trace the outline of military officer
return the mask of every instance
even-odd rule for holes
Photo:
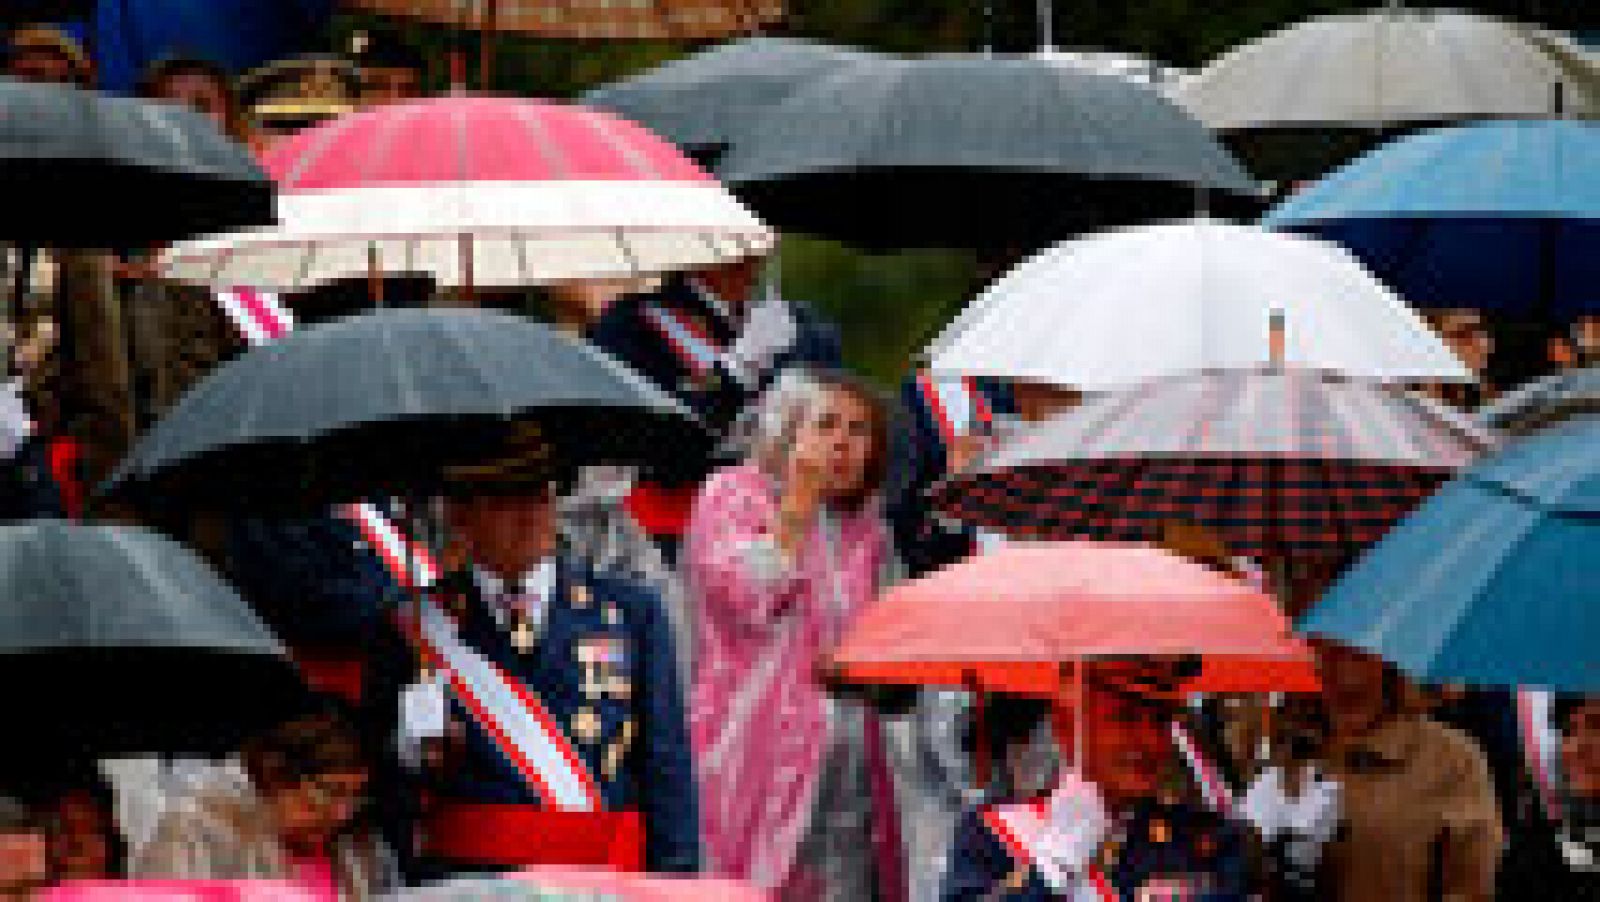
[[[424,875],[547,864],[606,866],[630,870],[692,872],[700,864],[696,791],[671,629],[658,599],[639,586],[595,576],[557,547],[556,488],[565,477],[536,428],[521,431],[512,458],[453,471],[442,517],[469,563],[446,576],[396,620],[405,646],[388,657],[386,686],[405,687],[390,696],[398,747],[414,764],[411,786],[422,792],[404,830]]]
[[[1071,900],[1075,902],[1150,902],[1179,899],[1212,902],[1243,902],[1255,888],[1249,875],[1244,827],[1239,823],[1185,800],[1167,787],[1175,763],[1169,729],[1178,707],[1172,666],[1166,663],[1123,660],[1090,664],[1084,692],[1082,767],[1076,773],[1059,776],[1051,793],[982,807],[967,814],[958,825],[942,895],[945,900]],[[1039,702],[1027,716],[1043,721],[1049,709]]]

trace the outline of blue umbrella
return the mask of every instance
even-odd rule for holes
[[[1314,233],[1344,244],[1382,279],[1415,305],[1439,308],[1473,308],[1507,314],[1559,318],[1600,312],[1600,124],[1578,120],[1493,121],[1429,131],[1390,143],[1355,160],[1287,200],[1263,219],[1265,225]]]
[[[89,43],[98,67],[102,88],[115,91],[131,91],[148,64],[171,54],[205,58],[237,73],[273,60],[302,53],[322,44],[334,4],[333,0],[98,0],[92,20],[73,29]]]
[[[1600,452],[1600,416],[1588,415],[1510,445],[1442,489],[1353,566],[1299,625],[1302,631],[1324,635],[1378,654],[1422,680],[1490,685],[1524,685],[1579,692],[1600,691]]]

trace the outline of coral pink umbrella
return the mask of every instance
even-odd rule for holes
[[[642,127],[607,113],[560,102],[466,94],[456,94],[359,111],[296,134],[271,147],[262,161],[280,187],[280,226],[231,232],[174,245],[163,260],[168,278],[220,287],[243,285],[293,291],[344,278],[400,273],[424,274],[447,286],[519,286],[605,278],[630,278],[727,262],[770,250],[774,235],[713,178],[669,143]]]
[[[148,880],[108,881],[71,881],[37,893],[36,898],[45,902],[336,902],[336,898],[325,891],[292,881],[265,880]]]
[[[1066,542],[1010,544],[886,591],[857,617],[825,666],[831,679],[842,683],[961,686],[995,692],[1056,695],[1072,666],[1097,660],[1132,657],[1200,658],[1201,668],[1183,688],[1198,692],[1314,691],[1319,688],[1310,652],[1271,596],[1211,568],[1151,546],[1127,543]]]

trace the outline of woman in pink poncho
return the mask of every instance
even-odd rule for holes
[[[697,612],[696,669],[691,701],[691,730],[701,782],[705,848],[710,869],[778,891],[780,900],[900,899],[899,853],[889,782],[876,720],[862,704],[830,700],[814,677],[818,660],[876,590],[889,545],[877,498],[887,460],[885,409],[870,390],[847,376],[790,370],[768,394],[757,421],[751,460],[713,474],[695,503],[686,542],[686,571]]]

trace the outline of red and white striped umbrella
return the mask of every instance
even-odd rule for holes
[[[559,102],[463,94],[372,108],[288,137],[269,151],[263,163],[280,186],[280,226],[215,235],[172,246],[164,260],[168,278],[222,287],[240,285],[295,291],[334,280],[383,273],[420,273],[448,286],[514,286],[645,275],[727,262],[771,249],[774,234],[716,181],[670,144],[637,124],[598,111]]]

